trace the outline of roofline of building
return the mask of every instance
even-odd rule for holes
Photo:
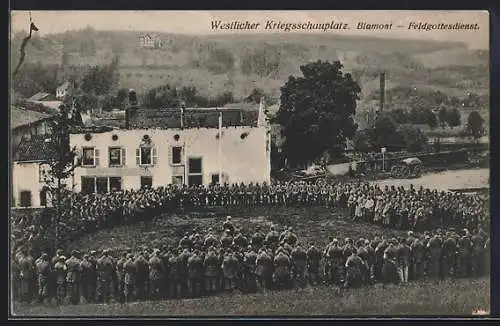
[[[13,160],[13,163],[46,163],[50,162],[50,160],[46,159],[41,160],[41,159],[39,160]]]
[[[218,129],[218,127],[191,127],[189,128],[115,128],[111,130],[100,131],[96,130],[88,130],[84,131],[70,132],[70,134],[74,134],[97,133],[103,133],[121,131],[132,131],[139,130],[146,131],[150,130],[155,131],[181,131],[193,129],[199,130],[202,129],[211,130]],[[222,129],[239,128],[243,128],[264,129],[268,126],[255,126],[241,125],[236,126],[223,126]],[[113,127],[108,127],[111,128]]]

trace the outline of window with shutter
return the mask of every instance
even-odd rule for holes
[[[124,148],[122,148],[121,163],[122,166],[126,166],[126,149]]]
[[[100,160],[100,156],[99,158],[100,152],[99,154],[99,149],[95,149],[94,152],[94,164],[95,166],[99,166]]]
[[[141,163],[141,152],[139,148],[137,149],[136,150],[136,165],[138,165],[138,167]]]
[[[183,149],[182,146],[175,146],[171,147],[171,152],[170,150],[171,157],[170,161],[172,165],[180,165],[182,162],[182,153]]]
[[[168,156],[168,163],[169,161],[172,166],[174,164],[173,157],[173,148],[175,147],[171,146],[169,147]]]
[[[158,161],[157,150],[156,148],[152,148],[152,163],[153,165],[157,165]]]
[[[87,167],[95,166],[95,156],[96,152],[94,148],[92,147],[86,147],[82,148],[82,157],[81,162],[83,166],[89,166]]]

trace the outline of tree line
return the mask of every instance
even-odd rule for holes
[[[381,147],[405,148],[410,151],[419,151],[426,142],[426,137],[414,124],[427,124],[432,129],[439,125],[453,128],[461,124],[460,112],[457,108],[449,109],[443,105],[438,112],[419,106],[409,110],[397,109],[378,114],[374,124],[367,129],[359,130],[354,118],[361,89],[351,74],[342,71],[343,67],[340,61],[316,61],[300,66],[301,76],[290,76],[281,88],[280,107],[272,122],[280,124],[283,141],[281,148],[290,165],[305,165],[328,156],[341,156],[345,150],[347,138],[354,141],[356,149],[360,151],[377,150]],[[90,67],[81,78],[73,78],[75,88],[71,99],[78,112],[100,107],[105,110],[116,108],[123,109],[127,104],[128,89],[119,88],[119,57],[115,57],[108,65]],[[195,86],[185,86],[177,87],[167,84],[146,91],[139,95],[141,106],[151,109],[186,106],[191,107],[219,107],[237,100],[230,91],[210,98],[199,94]],[[485,133],[484,120],[476,110],[470,114],[465,131],[475,140]],[[36,65],[34,71],[24,74],[34,77],[33,83],[43,88],[48,82],[49,70]],[[258,103],[265,92],[255,88],[243,101]],[[26,90],[22,88],[23,83],[19,80],[14,86],[20,94],[27,94]]]

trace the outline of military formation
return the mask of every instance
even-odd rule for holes
[[[296,288],[324,284],[339,288],[361,287],[376,283],[397,283],[425,279],[441,279],[453,277],[477,277],[489,274],[490,238],[480,229],[473,233],[466,229],[459,231],[451,229],[419,234],[409,231],[406,237],[392,238],[377,237],[372,239],[329,239],[327,246],[302,245],[299,238],[290,226],[280,230],[274,225],[265,230],[260,227],[244,233],[228,217],[219,230],[208,229],[206,233],[195,230],[184,235],[176,246],[160,245],[149,248],[144,247],[117,251],[110,250],[82,252],[74,250],[67,257],[61,249],[51,258],[46,252],[36,258],[25,247],[15,254],[12,271],[14,278],[14,298],[24,302],[47,302],[63,304],[126,302],[197,297],[223,292],[237,292],[247,293]]]
[[[351,218],[403,230],[423,231],[429,229],[453,227],[463,229],[476,230],[480,227],[487,228],[489,224],[488,201],[476,195],[469,195],[426,189],[383,187],[367,183],[356,183],[326,182],[322,183],[290,182],[282,183],[278,182],[271,184],[245,184],[199,186],[171,185],[165,187],[120,191],[104,194],[85,194],[67,192],[60,209],[59,232],[60,242],[65,243],[81,235],[101,229],[143,220],[165,213],[210,207],[302,206],[320,205],[334,209],[348,209]],[[24,246],[46,248],[54,244],[54,218],[40,217],[30,218],[26,217],[12,221],[12,236],[15,249]]]
[[[13,292],[15,298],[24,302],[43,301],[78,304],[82,299],[86,302],[118,302],[193,297],[228,291],[252,292],[288,288],[296,288],[323,283],[344,287],[356,287],[380,282],[396,283],[425,278],[469,277],[484,275],[489,269],[489,238],[483,230],[488,224],[487,199],[474,195],[465,195],[420,188],[386,187],[365,183],[320,183],[290,182],[270,184],[191,186],[180,185],[96,194],[67,193],[62,202],[59,223],[60,243],[68,243],[79,236],[101,229],[148,219],[161,214],[206,207],[321,206],[344,210],[351,219],[409,231],[406,238],[330,239],[328,246],[302,245],[291,228],[280,230],[275,226],[268,230],[259,229],[250,231],[235,228],[230,219],[225,221],[221,230],[188,233],[174,245],[156,243],[147,248],[64,253],[62,249],[53,254],[54,216],[49,214],[33,217],[23,216],[12,220]]]

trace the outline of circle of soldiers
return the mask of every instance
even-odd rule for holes
[[[421,235],[408,231],[407,237],[392,238],[376,237],[372,239],[331,239],[323,249],[314,245],[303,246],[291,227],[285,227],[281,233],[275,225],[271,225],[267,233],[259,226],[247,234],[234,226],[230,216],[222,225],[222,234],[209,229],[205,234],[193,230],[180,239],[177,246],[158,245],[155,249],[145,247],[115,251],[108,249],[98,252],[94,250],[82,253],[74,249],[67,258],[60,248],[53,258],[44,252],[36,260],[26,248],[15,254],[13,268],[15,298],[25,302],[49,302],[78,304],[83,300],[88,303],[130,302],[144,300],[156,300],[199,297],[216,293],[238,291],[244,293],[265,292],[271,290],[298,288],[322,284],[344,288],[354,288],[377,283],[403,283],[425,279],[441,279],[453,277],[479,277],[489,273],[489,237],[482,230],[472,233],[465,229],[457,232],[453,229],[447,231],[425,232]]]
[[[171,185],[157,188],[144,188],[137,190],[116,191],[104,194],[87,194],[67,192],[60,205],[59,236],[59,243],[67,243],[80,236],[105,228],[110,228],[123,224],[133,223],[166,213],[189,209],[195,210],[205,207],[221,207],[226,208],[243,207],[272,206],[276,207],[320,205],[334,209],[348,210],[351,218],[391,228],[419,231],[431,229],[454,227],[458,229],[466,228],[472,231],[482,228],[487,230],[489,222],[488,200],[476,195],[468,195],[420,188],[382,187],[375,184],[358,183],[327,182],[322,184],[301,182],[278,182],[271,184],[232,184],[201,186]],[[12,229],[13,250],[26,246],[39,248],[50,251],[49,247],[55,243],[54,218],[47,214],[31,218],[25,217],[11,221]]]

